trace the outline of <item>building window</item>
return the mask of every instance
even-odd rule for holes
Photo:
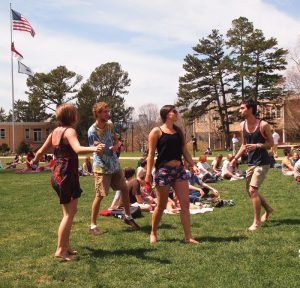
[[[30,137],[30,129],[29,128],[25,128],[25,139],[29,139]]]
[[[0,139],[5,139],[5,129],[0,129]]]
[[[281,118],[281,107],[276,107],[277,114],[277,118]]]
[[[46,130],[46,137],[48,137],[50,133],[50,129],[48,128],[46,128],[45,132]]]
[[[34,128],[33,131],[33,141],[36,142],[41,142],[42,140],[42,136],[41,129],[39,128]]]

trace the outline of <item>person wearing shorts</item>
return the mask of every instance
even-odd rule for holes
[[[122,198],[124,204],[125,214],[123,218],[124,222],[134,228],[140,228],[133,219],[130,214],[129,199],[129,194],[125,179],[116,153],[119,147],[117,134],[115,132],[113,125],[109,120],[109,108],[107,103],[103,102],[98,102],[93,107],[93,113],[96,120],[94,124],[88,129],[88,137],[89,145],[92,146],[103,144],[103,152],[100,154],[93,153],[93,169],[95,177],[95,189],[96,193],[95,198],[92,204],[90,233],[96,236],[102,234],[101,230],[97,228],[96,222],[100,207],[100,204],[103,198],[108,195],[109,189],[110,187],[115,190],[120,190]]]
[[[241,122],[242,138],[242,145],[230,164],[231,166],[235,165],[237,160],[246,152],[248,153],[248,165],[249,167],[246,174],[246,188],[252,203],[254,214],[253,224],[247,229],[250,231],[255,231],[260,228],[262,223],[268,221],[269,217],[273,210],[259,193],[259,189],[265,178],[270,167],[270,159],[267,150],[273,146],[273,139],[271,129],[267,122],[256,118],[257,106],[255,100],[248,98],[240,103],[240,114],[246,121]],[[265,209],[265,213],[260,217],[261,206]]]
[[[193,161],[187,150],[182,130],[174,124],[178,118],[178,113],[174,105],[164,105],[159,112],[163,123],[162,126],[153,128],[149,135],[149,151],[147,161],[147,165],[145,182],[149,184],[152,183],[152,176],[151,174],[154,162],[155,150],[158,154],[155,164],[154,182],[156,187],[157,195],[157,205],[152,216],[152,228],[150,238],[150,243],[154,245],[157,241],[157,230],[163,213],[167,206],[169,193],[171,186],[175,191],[176,195],[180,203],[181,208],[180,215],[185,237],[184,241],[187,243],[199,243],[192,236],[190,226],[189,197],[189,193],[188,176],[182,164],[182,155],[190,165],[192,165],[195,172],[199,174],[199,170]]]

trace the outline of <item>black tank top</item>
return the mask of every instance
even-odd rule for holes
[[[157,159],[155,164],[155,168],[158,169],[162,167],[168,162],[172,160],[175,160],[182,161],[183,145],[181,137],[179,133],[177,132],[173,134],[169,134],[165,133],[160,129],[162,133],[162,134],[158,140],[157,145],[157,150],[158,154]]]
[[[269,165],[270,163],[270,157],[269,157],[267,149],[261,148],[256,148],[256,149],[249,152],[248,153],[248,165],[250,166],[254,166]],[[244,142],[247,144],[252,144],[265,143],[266,141],[260,130],[261,120],[259,120],[259,123],[255,131],[252,133],[247,132],[246,127],[246,121],[244,122],[243,131]]]

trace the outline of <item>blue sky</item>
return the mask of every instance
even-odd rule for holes
[[[60,65],[64,65],[69,69],[83,76],[85,81],[96,67],[110,61],[118,61],[124,70],[128,72],[132,82],[129,92],[125,99],[128,106],[134,106],[137,112],[142,105],[153,103],[159,107],[166,104],[175,102],[178,88],[178,77],[183,74],[182,66],[184,57],[191,52],[191,48],[196,44],[199,38],[205,37],[214,29],[219,29],[224,35],[230,27],[233,19],[244,16],[254,23],[255,28],[262,29],[267,37],[274,37],[278,39],[279,46],[289,49],[294,49],[299,42],[300,26],[300,1],[292,0],[226,0],[154,0],[150,1],[142,0],[55,0],[49,1],[17,0],[12,2],[13,9],[23,14],[35,29],[36,37],[32,38],[29,33],[14,31],[13,38],[16,48],[24,57],[23,63],[33,69],[34,72],[48,72]],[[0,3],[0,104],[7,112],[11,107],[10,33],[9,22],[9,1],[3,0]],[[26,99],[26,75],[16,73],[18,63],[14,62],[15,99]]]

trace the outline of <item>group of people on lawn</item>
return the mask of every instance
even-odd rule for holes
[[[148,151],[146,162],[137,172],[137,179],[143,191],[139,198],[135,192],[135,201],[150,205],[149,209],[153,210],[150,243],[156,244],[158,227],[165,209],[170,203],[170,190],[174,196],[171,200],[178,203],[180,210],[180,217],[184,232],[184,242],[195,244],[199,243],[192,235],[190,223],[190,190],[194,190],[195,179],[201,180],[198,185],[203,186],[196,197],[205,196],[205,192],[210,190],[215,197],[219,197],[219,192],[204,181],[212,179],[217,181],[222,178],[229,179],[244,176],[236,171],[238,159],[247,151],[249,168],[246,175],[246,181],[247,191],[253,205],[254,217],[252,225],[247,229],[254,232],[267,220],[273,210],[258,191],[270,166],[270,162],[267,150],[271,148],[273,144],[271,129],[267,122],[256,119],[256,103],[250,98],[244,100],[240,105],[240,114],[246,120],[241,123],[242,137],[242,144],[235,155],[228,155],[220,169],[221,155],[217,156],[212,167],[208,167],[206,157],[200,156],[199,162],[195,164],[187,148],[183,131],[175,124],[178,118],[178,112],[174,105],[166,105],[161,108],[160,113],[162,125],[151,130],[148,140]],[[70,233],[73,220],[77,210],[77,203],[82,191],[79,184],[78,167],[78,153],[88,153],[93,152],[93,172],[95,180],[95,196],[91,209],[91,220],[89,231],[93,236],[100,236],[102,232],[97,225],[97,219],[102,199],[107,196],[110,188],[119,193],[125,211],[122,220],[134,229],[140,228],[130,214],[130,195],[129,190],[135,189],[134,179],[135,171],[131,168],[125,168],[125,177],[120,165],[117,153],[119,146],[118,137],[110,120],[109,107],[105,102],[98,102],[93,107],[92,111],[95,121],[88,131],[88,137],[89,147],[81,146],[77,138],[75,129],[78,119],[78,115],[76,107],[70,104],[61,104],[56,111],[57,127],[52,132],[30,162],[32,166],[37,164],[44,153],[52,149],[54,157],[54,164],[51,177],[51,183],[59,198],[62,206],[63,216],[58,229],[58,240],[55,256],[66,261],[73,260],[77,252],[70,245]],[[261,206],[265,209],[265,214],[260,215]],[[152,184],[156,188],[153,194]]]

